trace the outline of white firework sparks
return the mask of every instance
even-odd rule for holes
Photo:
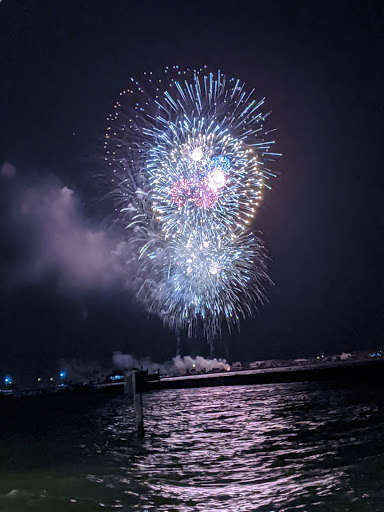
[[[230,328],[243,317],[251,316],[258,302],[264,302],[264,283],[268,281],[264,247],[249,227],[258,208],[266,182],[272,175],[268,163],[278,155],[269,151],[273,143],[263,125],[267,115],[259,112],[265,100],[255,101],[253,90],[248,92],[241,81],[227,78],[220,71],[215,74],[189,70],[181,71],[176,67],[166,69],[161,79],[155,79],[151,73],[147,74],[145,86],[132,78],[132,88],[122,92],[110,116],[106,136],[106,160],[112,172],[113,193],[117,199],[120,217],[133,232],[131,239],[137,250],[139,266],[136,278],[140,284],[138,295],[148,309],[160,315],[165,323],[175,329],[186,328],[191,336],[201,319],[207,338],[219,335],[223,319]]]

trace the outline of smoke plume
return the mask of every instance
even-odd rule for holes
[[[4,164],[1,168],[3,183],[1,198],[3,205],[5,223],[5,229],[2,235],[2,242],[13,257],[3,263],[3,280],[12,286],[41,282],[48,278],[55,277],[59,290],[73,292],[114,287],[130,288],[132,279],[124,252],[126,244],[105,227],[87,219],[82,212],[81,204],[74,191],[61,183],[57,178],[49,177],[42,178],[36,183],[28,183],[24,180],[15,177],[15,168],[10,164]]]
[[[227,362],[223,359],[207,359],[201,356],[194,358],[190,356],[183,356],[177,355],[170,361],[163,363],[157,363],[152,361],[148,358],[141,359],[137,359],[130,354],[125,354],[121,352],[113,352],[113,362],[116,367],[122,370],[137,368],[147,370],[150,372],[155,372],[159,369],[161,374],[168,375],[185,374],[194,370],[197,372],[206,371],[210,371],[214,369],[219,369],[224,371],[229,369]]]
[[[60,371],[64,371],[66,374],[66,380],[70,381],[73,383],[85,383],[101,381],[105,379],[107,375],[111,373],[113,368],[104,366],[97,362],[89,362],[87,363],[75,358],[69,360],[62,359],[59,363]]]

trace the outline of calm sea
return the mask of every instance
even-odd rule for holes
[[[373,384],[300,383],[257,386],[229,387],[153,392],[144,396],[146,434],[142,441],[135,435],[132,403],[129,397],[98,395],[33,399],[24,400],[23,404],[0,406],[0,510],[9,512],[44,511],[86,512],[103,510],[140,511],[260,511],[264,512],[315,511],[384,512],[384,392]]]

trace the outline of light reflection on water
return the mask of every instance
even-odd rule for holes
[[[69,426],[57,427],[46,434],[44,440],[19,434],[8,439],[0,460],[0,510],[77,511],[110,510],[171,511],[259,511],[263,512],[308,511],[359,511],[382,512],[384,508],[384,397],[372,387],[302,383],[296,384],[210,388],[154,392],[143,396],[146,434],[142,441],[134,433],[132,404],[129,398],[122,396],[107,401],[96,410],[80,411],[75,430]],[[30,458],[22,454],[27,446],[34,461],[31,466]]]

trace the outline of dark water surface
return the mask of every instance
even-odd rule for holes
[[[266,512],[311,511],[384,511],[384,392],[374,384],[301,383],[256,386],[209,388],[154,392],[144,396],[146,435],[141,441],[134,432],[132,402],[125,396],[85,396],[36,399],[15,409],[1,407],[0,448],[0,511],[69,511],[78,512],[106,510],[173,511],[258,511]]]

